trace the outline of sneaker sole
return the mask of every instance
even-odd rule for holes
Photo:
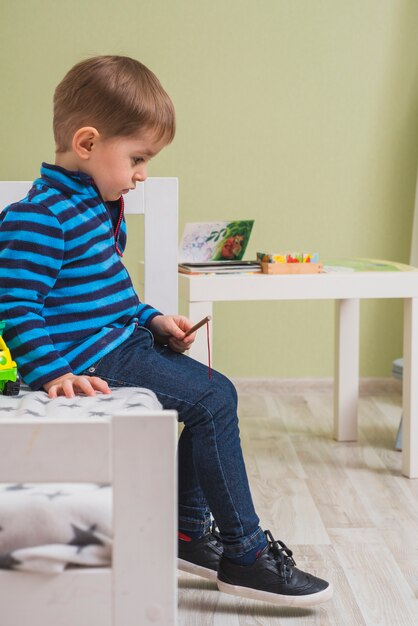
[[[327,601],[331,599],[333,595],[333,588],[330,583],[327,588],[320,592],[313,594],[293,596],[272,593],[246,587],[233,585],[229,584],[217,579],[217,584],[220,591],[231,595],[238,596],[253,600],[259,600],[282,606],[293,606],[302,607],[313,606]]]
[[[188,561],[178,558],[177,566],[179,570],[202,577],[208,580],[212,581],[217,582],[217,572],[208,568],[194,564]]]

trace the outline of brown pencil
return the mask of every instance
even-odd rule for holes
[[[209,321],[211,320],[211,316],[207,316],[205,317],[193,326],[185,333],[185,337],[189,336],[191,334],[196,331],[205,324]]]

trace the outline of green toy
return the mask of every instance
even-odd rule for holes
[[[16,363],[12,360],[10,351],[7,347],[2,335],[5,325],[5,321],[0,321],[0,392],[4,395],[14,396],[19,394],[20,386],[20,380],[17,371]]]

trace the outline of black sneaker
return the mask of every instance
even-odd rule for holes
[[[213,523],[212,529],[200,538],[192,541],[183,540],[179,538],[178,543],[178,569],[193,574],[200,576],[209,580],[216,581],[218,567],[223,550],[219,535],[216,529],[215,523]]]
[[[265,532],[267,544],[253,565],[245,566],[235,564],[223,556],[219,564],[217,584],[220,591],[252,599],[265,601],[279,605],[304,607],[321,603],[330,599],[333,594],[333,589],[331,584],[310,574],[297,569],[290,550],[280,541],[275,541],[269,530]]]

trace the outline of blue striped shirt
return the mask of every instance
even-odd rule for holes
[[[121,260],[126,241],[126,226],[123,214],[123,198],[117,203],[104,203],[89,175],[79,172],[71,172],[57,166],[44,164],[41,168],[41,177],[35,181],[27,196],[19,202],[10,205],[0,213],[0,319],[7,321],[4,335],[23,380],[33,389],[38,390],[47,382],[69,372],[80,373],[126,340],[138,325],[147,326],[159,312],[147,304],[140,303],[128,273]]]

